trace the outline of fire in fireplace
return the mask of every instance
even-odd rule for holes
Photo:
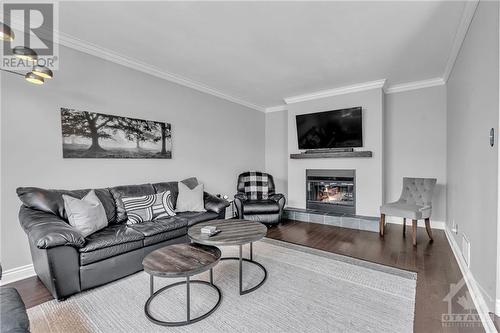
[[[329,212],[355,214],[355,170],[306,170],[306,191],[307,201],[306,208]]]

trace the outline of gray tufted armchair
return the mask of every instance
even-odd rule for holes
[[[437,180],[434,178],[413,178],[403,177],[403,188],[401,196],[398,201],[385,204],[380,207],[380,235],[384,237],[385,221],[385,215],[403,217],[403,237],[405,236],[406,222],[407,218],[412,219],[412,235],[413,245],[416,246],[417,230],[417,220],[424,219],[428,236],[433,241],[432,233],[430,225],[430,219],[432,207],[432,196]]]

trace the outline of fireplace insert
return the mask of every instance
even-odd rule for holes
[[[356,201],[355,180],[355,170],[335,170],[306,170],[306,208],[317,210],[328,213],[355,214]]]

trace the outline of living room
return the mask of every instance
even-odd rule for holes
[[[1,131],[1,332],[160,332],[164,331],[209,332],[362,332],[496,332],[500,324],[500,261],[498,124],[499,120],[499,5],[498,1],[204,2],[68,1],[35,3],[2,2]],[[84,210],[94,201],[96,216]]]

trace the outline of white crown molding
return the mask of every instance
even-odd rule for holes
[[[475,13],[479,2],[479,0],[471,0],[466,2],[462,15],[453,43],[452,47],[446,66],[443,76],[444,81],[447,82],[455,63],[462,45],[465,39],[466,35]]]
[[[265,108],[237,97],[232,96],[203,84],[172,73],[167,72],[148,64],[101,47],[92,43],[85,41],[79,39],[64,33],[59,32],[55,32],[59,38],[59,44],[106,60],[143,72],[168,81],[187,87],[233,102],[258,111],[265,112]]]
[[[275,112],[286,111],[287,109],[287,105],[276,105],[278,106],[269,107],[265,108],[265,112],[268,113]]]
[[[489,333],[493,333],[497,332],[494,324],[489,314],[489,309],[485,300],[481,292],[481,288],[475,279],[470,269],[465,262],[462,255],[460,248],[448,226],[446,224],[445,233],[453,253],[456,259],[465,281],[472,299],[475,305],[482,322],[484,330]]]
[[[285,104],[290,104],[307,101],[328,97],[351,93],[374,89],[377,88],[383,88],[387,80],[383,79],[381,80],[373,81],[352,85],[341,87],[325,90],[318,91],[300,95],[284,98]]]
[[[3,271],[2,276],[2,280],[0,281],[0,285],[4,285],[17,281],[31,277],[36,275],[34,268],[32,264],[28,264],[30,265],[21,266],[11,269]]]
[[[385,91],[387,94],[396,93],[413,90],[431,87],[443,85],[447,82],[442,78],[434,78],[432,79],[424,80],[405,83],[393,85],[386,88]]]

